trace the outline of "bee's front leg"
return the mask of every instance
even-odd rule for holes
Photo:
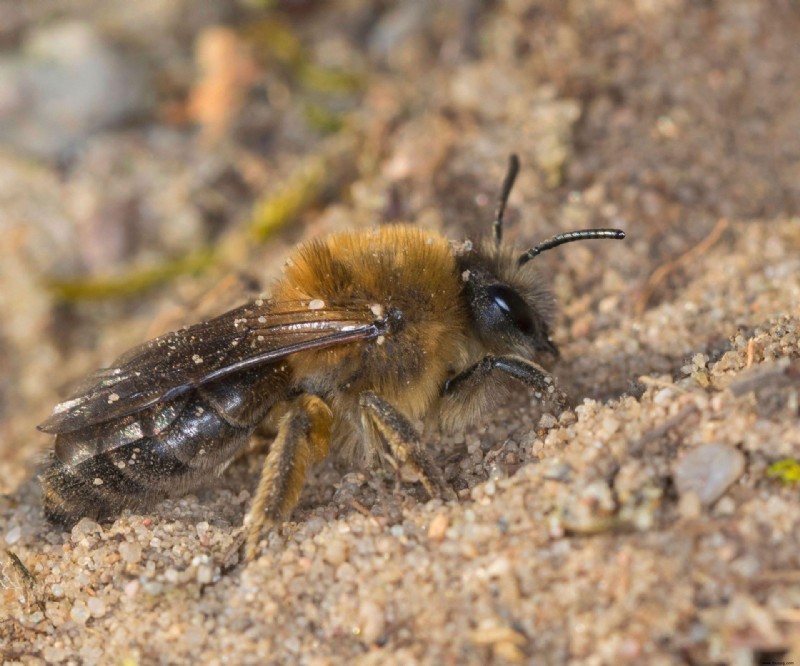
[[[299,499],[304,482],[308,466],[321,461],[328,455],[332,416],[332,412],[325,402],[317,396],[304,393],[291,404],[278,423],[278,431],[265,459],[260,480],[250,511],[250,522],[246,529],[245,557],[248,561],[254,559],[261,534],[266,529],[287,518]]]
[[[552,375],[536,363],[517,356],[499,356],[487,355],[477,363],[447,381],[444,388],[445,395],[455,395],[459,393],[470,392],[480,387],[495,370],[502,372],[532,387],[539,392],[546,394],[553,393],[555,386]]]
[[[430,497],[442,497],[446,499],[455,499],[455,493],[445,480],[441,470],[427,453],[416,431],[409,421],[389,403],[373,392],[367,391],[360,395],[360,404],[367,419],[372,423],[386,443],[393,458],[400,464],[407,463],[419,477]]]
[[[538,398],[554,401],[557,406],[563,406],[566,402],[566,396],[557,388],[553,376],[537,363],[517,356],[499,356],[487,355],[475,364],[448,380],[442,389],[442,419],[446,429],[453,431],[458,429],[459,424],[473,422],[481,412],[499,403],[509,392],[509,377],[533,388]]]

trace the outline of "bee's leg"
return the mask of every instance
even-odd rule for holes
[[[294,401],[279,421],[277,434],[268,451],[257,490],[250,511],[250,522],[246,530],[245,556],[248,561],[254,559],[260,537],[265,529],[286,518],[299,500],[308,466],[321,461],[328,455],[332,416],[330,408],[317,396],[304,394]]]
[[[561,407],[566,401],[566,396],[557,388],[553,376],[538,364],[517,356],[499,356],[487,355],[474,365],[448,380],[443,389],[443,408],[446,414],[458,411],[475,412],[479,411],[483,405],[490,404],[503,392],[503,384],[507,384],[507,377],[511,377],[533,388],[539,397],[555,401]]]
[[[439,467],[435,464],[422,445],[418,435],[411,423],[390,404],[371,391],[366,391],[360,395],[360,404],[366,416],[375,427],[387,444],[393,458],[400,464],[408,463],[419,477],[424,487],[431,497],[443,497],[447,499],[454,499],[455,495],[452,489],[446,482]]]

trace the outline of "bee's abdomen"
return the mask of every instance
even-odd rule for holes
[[[114,517],[126,508],[142,510],[169,495],[185,493],[225,466],[247,442],[254,429],[285,391],[275,391],[278,378],[273,372],[265,376],[262,371],[191,390],[179,397],[125,417],[57,435],[55,449],[41,477],[44,491],[44,512],[51,521],[70,526],[83,517],[102,519]]]
[[[133,455],[132,446],[128,445],[114,451],[100,454],[77,465],[69,465],[53,456],[41,479],[44,491],[43,505],[46,517],[51,521],[70,526],[83,517],[102,519],[113,517],[126,508],[144,508],[167,495],[163,488],[157,487],[142,475],[130,473],[133,469],[146,470],[156,478],[170,478],[176,482],[176,487],[185,484],[186,474],[176,473],[174,458],[152,456],[153,460],[146,463],[142,458],[134,465],[126,463],[125,469],[118,467],[126,455]],[[146,448],[152,445],[151,440],[143,440],[140,445]]]

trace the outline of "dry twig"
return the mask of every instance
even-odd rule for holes
[[[721,218],[707,236],[699,243],[681,255],[661,265],[651,274],[646,283],[642,294],[636,306],[636,313],[641,315],[647,307],[653,295],[658,288],[670,274],[679,268],[697,259],[710,249],[720,238],[730,224],[728,218]]]

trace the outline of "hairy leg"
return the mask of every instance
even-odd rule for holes
[[[466,392],[474,390],[482,384],[492,372],[496,370],[505,373],[530,386],[544,395],[548,395],[556,391],[552,375],[536,363],[516,356],[496,356],[488,355],[477,363],[449,380],[445,384],[445,394],[453,395],[462,392]]]
[[[409,464],[419,477],[424,487],[431,497],[443,497],[447,499],[455,499],[455,493],[445,480],[440,469],[431,458],[421,443],[417,433],[409,421],[389,403],[370,390],[360,395],[360,404],[367,419],[372,423],[386,443],[393,458],[400,464]]]
[[[245,556],[248,561],[254,559],[262,532],[277,523],[287,518],[299,499],[304,482],[308,466],[321,461],[328,455],[332,415],[330,408],[317,396],[306,394],[296,399],[281,418],[278,427],[278,431],[265,459],[259,484],[250,511],[250,521],[246,531],[246,541]]]
[[[535,395],[543,401],[552,401],[557,407],[563,407],[566,403],[566,397],[557,387],[551,374],[538,364],[517,356],[499,356],[487,355],[477,363],[447,381],[442,392],[441,412],[442,422],[446,430],[453,431],[457,430],[465,424],[474,422],[480,415],[502,400],[511,390],[509,379],[512,378],[534,389]]]

